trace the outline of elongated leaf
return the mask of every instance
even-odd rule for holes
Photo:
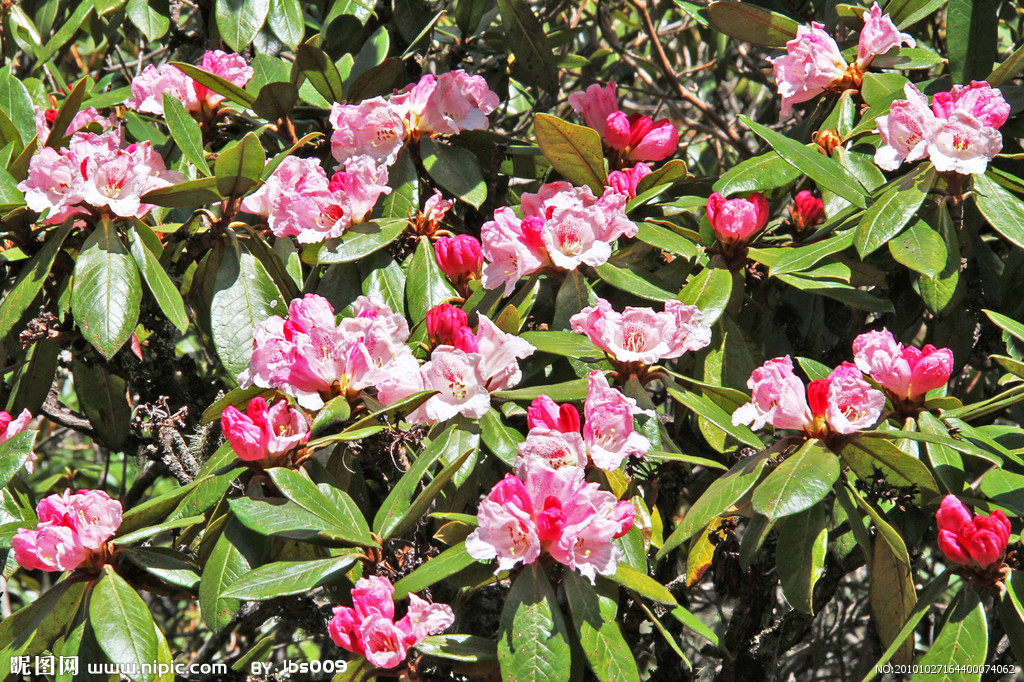
[[[799,23],[781,14],[760,8],[752,4],[724,0],[711,3],[707,9],[708,20],[718,30],[735,39],[766,47],[785,47],[786,42],[796,37]]]
[[[975,202],[979,210],[992,227],[1010,241],[1020,247],[1024,249],[1024,203],[993,180],[989,174],[979,174],[973,176]]]
[[[522,333],[521,337],[536,347],[538,351],[580,359],[599,359],[603,356],[602,352],[593,345],[586,336],[566,331],[527,331]]]
[[[0,444],[0,487],[6,486],[18,471],[20,471],[31,455],[37,432],[36,430],[25,430],[12,436]]]
[[[643,572],[639,571],[623,561],[619,565],[615,573],[608,577],[613,581],[655,602],[672,606],[679,604],[666,587]]]
[[[710,422],[740,442],[758,448],[764,448],[764,443],[745,425],[734,425],[730,414],[710,400],[696,393],[669,388],[669,394],[696,414]]]
[[[871,568],[870,600],[876,627],[883,645],[888,646],[894,643],[916,603],[916,595],[909,565],[894,553],[891,546],[881,536],[875,540]],[[908,638],[900,647],[894,656],[894,660],[898,663],[907,664],[913,659],[914,643],[912,638]]]
[[[1020,45],[1009,57],[993,70],[991,74],[985,79],[993,88],[997,88],[1003,83],[1013,78],[1021,72],[1024,68],[1024,45]]]
[[[307,511],[323,519],[325,529],[336,538],[357,544],[375,544],[365,520],[359,509],[351,498],[343,491],[325,483],[315,484],[304,470],[299,471],[278,467],[268,472],[277,487],[289,499]]]
[[[162,38],[168,31],[170,24],[170,18],[158,10],[150,0],[128,0],[126,8],[127,14],[131,21],[148,40],[153,41]]]
[[[920,220],[914,223],[898,237],[888,241],[888,247],[894,259],[907,267],[928,277],[937,277],[945,267],[948,258],[948,254],[945,242],[941,236],[924,221]]]
[[[225,197],[240,197],[258,184],[265,164],[265,156],[262,146],[254,133],[249,133],[236,145],[231,147],[219,155],[215,164],[215,172],[218,192]]]
[[[201,578],[199,590],[199,601],[203,620],[213,632],[219,632],[229,624],[240,605],[239,600],[221,597],[228,584],[232,583],[250,570],[251,563],[254,559],[252,544],[245,542],[247,532],[233,518],[217,540],[206,562]]]
[[[235,102],[245,107],[252,106],[255,96],[220,76],[213,74],[191,64],[180,62],[169,62],[174,66],[199,83]],[[262,3],[268,3],[270,0],[258,0],[254,3],[257,7]]]
[[[420,142],[420,152],[426,171],[439,185],[475,208],[479,208],[487,198],[487,188],[481,173],[478,159],[472,152],[424,137]]]
[[[166,207],[196,207],[220,201],[222,197],[217,190],[218,180],[212,176],[183,182],[155,189],[148,192],[141,197],[143,202]]]
[[[862,258],[871,253],[897,235],[912,218],[922,204],[936,177],[934,170],[930,169],[925,173],[905,178],[896,183],[875,202],[866,211],[855,233],[854,244]]]
[[[837,163],[821,154],[815,149],[809,148],[742,115],[741,120],[766,141],[789,163],[803,172],[822,187],[831,191],[858,207],[867,208],[865,189],[847,170]]]
[[[467,553],[464,541],[446,550],[422,564],[411,573],[395,583],[395,600],[402,599],[410,593],[414,593],[419,591],[451,576],[474,563],[474,559]]]
[[[822,259],[828,256],[839,252],[853,244],[854,236],[854,231],[848,231],[812,244],[791,249],[788,253],[779,258],[770,270],[771,274],[776,276],[791,273],[801,272],[810,269]]]
[[[925,17],[932,15],[948,1],[946,0],[891,0],[885,5],[884,12],[889,15],[898,28],[904,29]]]
[[[547,34],[525,0],[497,0],[503,29],[510,49],[516,60],[514,72],[519,79],[546,92],[553,92],[557,90],[558,71],[555,65],[555,59],[547,40]]]
[[[800,170],[788,162],[775,151],[768,152],[748,159],[730,168],[713,186],[714,191],[727,196],[744,192],[767,190],[782,186],[794,181],[800,176]]]
[[[226,597],[250,600],[263,600],[285,595],[297,594],[308,591],[329,581],[348,569],[356,560],[355,553],[348,553],[340,556],[309,561],[282,561],[264,565],[252,570],[230,584],[222,594]]]
[[[104,218],[86,240],[75,264],[74,284],[71,295],[71,309],[84,337],[106,358],[111,358],[133,334],[138,318],[142,289],[138,268],[122,243],[113,222]]]
[[[0,303],[0,339],[8,335],[35,299],[49,273],[57,254],[74,224],[69,220],[52,233],[46,236],[43,246],[23,270],[17,281]]]
[[[425,319],[428,311],[436,306],[458,297],[458,295],[438,266],[433,247],[428,239],[421,239],[418,244],[408,267],[406,285],[407,308],[409,316],[414,323],[419,323]]]
[[[359,224],[347,230],[340,241],[336,243],[328,243],[318,254],[317,261],[322,264],[328,264],[350,262],[364,257],[382,248],[395,241],[403,232],[409,224],[408,218],[394,218]]]
[[[622,290],[648,300],[657,301],[666,301],[674,299],[675,295],[650,282],[629,269],[618,267],[610,263],[605,263],[594,268],[599,277],[603,280]]]
[[[555,170],[573,184],[589,186],[596,195],[603,194],[606,175],[605,164],[601,139],[597,131],[591,128],[570,123],[549,114],[537,113],[534,117],[534,128],[540,150]]]
[[[90,81],[88,78],[82,78],[61,105],[56,117],[50,125],[50,132],[45,141],[38,140],[48,146],[57,150],[58,144],[64,137],[75,116],[79,111]]]
[[[988,76],[996,58],[998,46],[998,11],[1000,3],[994,0],[949,0],[946,13],[947,39],[946,43],[951,75],[955,83],[965,83]]]
[[[492,408],[479,419],[482,441],[493,454],[511,467],[517,458],[518,444],[524,440],[524,436],[518,431],[506,425],[497,409]]]
[[[177,288],[168,276],[156,255],[152,253],[137,234],[133,232],[130,248],[132,256],[142,276],[165,316],[177,329],[183,333],[188,329],[189,321],[182,298]]]
[[[77,397],[82,411],[89,420],[96,432],[97,440],[113,450],[119,450],[128,437],[131,417],[131,407],[128,402],[126,381],[121,377],[111,373],[106,366],[100,363],[88,364],[76,357],[72,360],[72,369]]]
[[[167,93],[163,93],[164,117],[172,136],[185,158],[206,176],[211,175],[211,170],[206,160],[202,140],[202,133],[197,122],[184,108],[181,102]]]
[[[875,469],[881,470],[890,484],[905,487],[914,486],[926,498],[939,496],[938,487],[926,466],[917,458],[904,452],[887,440],[860,438],[851,442],[840,451],[844,464],[850,467],[857,476],[865,480],[869,480]]]
[[[24,84],[9,72],[0,77],[0,109],[7,114],[18,130],[22,144],[27,145],[35,135],[35,123],[33,106],[31,98]]]
[[[824,562],[827,545],[827,522],[822,505],[816,505],[786,518],[781,528],[776,554],[777,570],[782,588],[788,602],[799,611],[813,615],[813,596],[814,586],[824,571]]]
[[[271,0],[270,7],[267,18],[267,22],[277,37],[286,45],[291,48],[295,48],[303,38],[305,26],[302,5],[298,0]]]
[[[326,54],[319,47],[307,43],[299,46],[296,52],[296,58],[295,65],[299,70],[320,94],[329,102],[339,102],[344,101],[342,79],[335,65]]]
[[[158,656],[158,645],[153,618],[149,609],[133,588],[107,565],[90,598],[89,615],[91,625],[100,646],[112,662],[135,670],[136,674],[129,674],[130,679],[150,681],[157,677],[152,665]],[[144,674],[141,665],[145,663],[150,672]]]
[[[224,41],[236,52],[240,52],[250,44],[259,32],[267,18],[270,7],[270,0],[216,0],[214,15],[218,29]]]
[[[724,311],[732,294],[733,280],[731,273],[727,270],[715,268],[705,268],[695,277],[689,281],[676,298],[684,303],[697,306],[701,311],[703,318],[702,322],[709,325],[714,324]]]
[[[839,459],[818,439],[809,439],[798,451],[791,455],[758,485],[752,497],[753,508],[771,520],[777,519],[804,511],[815,505],[827,495],[839,474]]]
[[[426,655],[449,660],[467,662],[493,661],[497,659],[497,642],[481,636],[464,634],[452,634],[448,635],[431,635],[414,645],[417,650]]]
[[[566,627],[553,589],[540,564],[535,562],[526,567],[516,580],[506,598],[499,632],[498,657],[503,677],[521,682],[552,682],[569,680],[571,669],[571,654]]]
[[[564,583],[573,623],[590,666],[596,677],[603,682],[639,682],[640,678],[636,662],[622,633],[617,618],[617,595],[613,592],[609,593],[600,586],[596,588],[576,572],[565,573]]]

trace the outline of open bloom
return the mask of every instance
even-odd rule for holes
[[[772,63],[776,82],[783,100],[781,115],[784,119],[792,114],[792,105],[813,99],[827,89],[851,87],[859,87],[863,73],[874,57],[902,44],[914,47],[915,41],[907,34],[899,33],[888,15],[883,15],[876,2],[871,9],[863,14],[865,24],[860,36],[857,61],[852,65],[847,64],[833,38],[825,32],[822,24],[813,21],[810,28],[803,26],[798,27],[797,36],[786,44],[787,55],[768,60]]]
[[[62,495],[53,494],[43,499],[37,506],[38,524],[35,529],[19,528],[12,542],[16,560],[22,567],[30,570],[59,571],[73,570],[86,560],[93,551],[101,549],[109,537],[113,535],[121,523],[121,503],[111,499],[105,492],[96,490],[83,490],[72,494],[70,490],[66,490]]]
[[[71,135],[90,124],[95,124],[99,126],[101,132],[118,128],[118,121],[115,115],[106,116],[100,115],[96,108],[90,106],[76,113],[71,122],[63,133],[64,136]],[[43,146],[46,142],[51,131],[51,127],[59,113],[59,109],[43,109],[39,107],[34,107],[36,132],[39,146]]]
[[[132,95],[125,103],[128,108],[144,113],[163,115],[163,97],[164,93],[182,102],[187,111],[198,112],[205,108],[209,110],[215,109],[226,98],[195,81],[172,64],[164,64],[158,67],[150,63],[130,84]],[[220,77],[237,86],[244,87],[252,77],[254,72],[241,55],[214,50],[205,52],[199,68]]]
[[[675,301],[667,301],[663,312],[657,312],[650,308],[626,307],[622,313],[617,313],[605,299],[598,299],[597,305],[586,307],[570,319],[572,331],[585,335],[599,348],[621,362],[639,362],[649,365],[661,360],[680,357],[685,352],[699,350],[711,342],[711,328],[702,323],[701,312],[694,306]]]
[[[437,75],[426,74],[416,83],[410,85],[399,93],[391,96],[390,102],[404,118],[408,130],[424,134],[455,135],[464,130],[479,130],[488,128],[487,116],[495,110],[500,103],[498,96],[491,90],[482,76],[468,74],[461,69]]]
[[[608,575],[616,571],[622,551],[611,541],[625,534],[633,525],[635,510],[630,502],[617,500],[612,493],[600,490],[596,483],[584,483],[582,467],[566,466],[556,469],[539,456],[527,456],[517,460],[514,471],[497,484],[478,507],[478,528],[466,538],[466,552],[479,561],[498,560],[497,572],[536,561],[543,553],[594,581],[597,574]]]
[[[706,205],[708,219],[720,244],[747,243],[766,225],[769,213],[769,206],[763,195],[755,193],[748,198],[725,199],[722,195],[716,192],[710,196]]]
[[[972,518],[970,512],[957,497],[948,494],[942,501],[936,516],[938,527],[938,543],[946,558],[957,564],[983,570],[1001,563],[1005,553],[1011,528],[1008,519],[1000,509],[985,517],[977,515]]]
[[[586,91],[573,93],[569,96],[569,103],[577,113],[582,115],[588,126],[598,131],[607,147],[629,161],[660,161],[673,154],[677,148],[679,139],[678,132],[673,124],[667,119],[655,121],[650,117],[637,114],[628,115],[619,110],[616,95],[616,85],[613,81],[603,88],[596,84],[589,86]]]
[[[332,154],[341,168],[354,158],[360,156],[370,157],[378,165],[389,165],[394,162],[406,139],[406,131],[401,110],[380,96],[355,104],[333,104],[330,113],[330,121],[335,130],[330,139]]]
[[[986,82],[974,81],[968,86],[955,85],[950,91],[936,94],[929,107],[927,98],[910,82],[903,87],[906,99],[893,102],[887,115],[878,117],[876,124],[883,143],[875,152],[875,162],[884,170],[895,170],[904,162],[912,162],[928,157],[937,171],[964,174],[983,173],[991,159],[1002,150],[1002,136],[998,130],[1008,118],[1010,107],[998,90],[991,88]]]
[[[272,462],[307,441],[310,434],[310,424],[308,416],[302,411],[290,405],[283,399],[268,407],[264,398],[258,397],[250,400],[245,413],[230,405],[222,412],[221,422],[223,433],[240,459],[247,461],[265,461]]]
[[[14,436],[24,431],[32,418],[31,414],[27,409],[23,409],[21,413],[15,418],[6,411],[0,411],[0,443],[3,443]],[[34,462],[37,458],[34,452],[30,452],[29,458],[25,465],[27,471],[31,474],[34,470]]]
[[[432,604],[413,594],[409,595],[410,603],[406,615],[395,622],[394,587],[387,578],[371,576],[359,579],[351,592],[353,607],[340,606],[333,608],[333,617],[328,626],[329,635],[337,645],[367,659],[371,664],[379,668],[395,668],[405,660],[410,649],[429,635],[442,632],[454,623],[454,615],[450,606],[443,604]]]
[[[923,402],[926,392],[946,385],[953,369],[953,354],[949,348],[936,348],[929,344],[920,349],[904,346],[896,340],[888,330],[866,332],[860,335],[853,342],[854,359],[859,369],[868,375],[892,396],[894,403],[905,401],[918,403]]]

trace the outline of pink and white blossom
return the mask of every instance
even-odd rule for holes
[[[390,98],[390,103],[402,113],[408,130],[424,134],[454,135],[466,130],[477,130],[486,129],[489,123],[487,116],[500,105],[499,97],[491,90],[482,76],[469,74],[460,69],[435,76],[431,74],[423,75],[419,81]]]
[[[32,418],[31,414],[27,409],[23,409],[16,418],[6,411],[0,411],[0,444],[1,444],[25,430],[28,426]],[[31,474],[34,470],[34,463],[37,458],[36,454],[31,450],[28,459],[25,465],[26,470]]]
[[[144,113],[163,115],[163,93],[181,101],[187,111],[198,112],[205,108],[212,111],[224,101],[224,96],[199,83],[171,64],[157,66],[150,64],[130,83],[132,95],[125,103],[128,108]],[[252,77],[254,72],[241,55],[216,50],[205,52],[199,68],[222,78],[239,87],[244,87]]]
[[[814,99],[835,82],[843,78],[848,67],[834,39],[824,29],[824,25],[813,21],[811,27],[799,25],[796,37],[786,43],[786,55],[769,60],[772,64],[776,83],[782,100],[781,117],[788,118],[792,113],[793,105]]]
[[[118,128],[119,124],[115,115],[105,116],[101,115],[95,108],[90,106],[76,113],[62,136],[69,136],[90,124],[97,124],[102,132]],[[39,107],[34,107],[36,134],[40,148],[46,143],[51,131],[51,126],[55,121],[58,113],[58,109],[43,109]]]
[[[266,461],[271,463],[306,442],[309,438],[311,425],[307,415],[284,400],[280,400],[268,407],[267,402],[261,396],[250,400],[245,413],[230,405],[222,412],[221,423],[224,435],[239,458],[246,461]]]
[[[493,218],[481,227],[481,252],[486,261],[482,271],[481,280],[484,288],[491,289],[504,285],[504,296],[510,295],[521,277],[531,274],[550,262],[539,234],[544,222],[534,216],[522,221],[511,207],[500,207],[494,213]]]
[[[827,379],[828,383],[826,415],[829,427],[832,431],[842,434],[849,434],[872,427],[878,420],[885,405],[885,396],[865,381],[861,372],[854,363],[844,362],[831,372]]]
[[[610,116],[619,111],[616,91],[618,85],[614,82],[610,82],[603,88],[597,84],[592,84],[583,92],[574,92],[569,95],[569,103],[576,113],[582,115],[587,126],[595,130],[604,138],[606,122]]]
[[[867,68],[874,56],[885,54],[893,48],[903,45],[915,47],[916,43],[911,35],[904,33],[900,33],[888,14],[883,15],[877,3],[873,3],[871,9],[863,13],[864,26],[859,38],[857,64],[862,70]]]
[[[362,156],[369,157],[378,165],[391,165],[406,141],[406,131],[401,109],[379,96],[356,104],[332,104],[329,120],[334,129],[331,139],[332,154],[341,169],[354,158]]]
[[[667,301],[663,312],[657,312],[650,308],[626,307],[622,313],[616,312],[606,300],[598,299],[596,306],[588,306],[570,318],[572,331],[585,335],[599,348],[621,362],[639,362],[650,365],[660,360],[680,357],[683,353],[698,350],[711,342],[711,328],[702,323],[702,317],[698,308],[675,301]]]
[[[902,401],[922,402],[928,391],[945,386],[953,369],[953,354],[949,348],[936,348],[929,344],[920,349],[911,346],[905,347],[895,339],[888,330],[866,332],[860,335],[853,342],[854,359],[859,369],[869,376],[892,396],[895,402]]]
[[[534,399],[527,410],[527,421],[529,429],[542,428],[569,433],[579,433],[581,426],[579,411],[569,403],[560,405],[546,395],[541,395]]]
[[[805,385],[801,379],[795,375],[791,358],[788,356],[772,359],[753,371],[746,386],[753,391],[751,401],[737,408],[731,417],[734,425],[745,424],[756,430],[769,424],[778,429],[803,430],[812,426],[812,414],[807,402]]]
[[[104,491],[84,490],[73,493],[66,489],[63,495],[54,494],[43,499],[37,506],[38,526],[34,529],[19,528],[12,541],[16,561],[24,568],[31,570],[66,571],[75,569],[95,551],[102,549],[108,539],[115,533],[121,522],[121,503],[112,499]]]

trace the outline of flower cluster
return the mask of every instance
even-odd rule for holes
[[[119,124],[115,115],[103,116],[95,108],[90,106],[76,113],[62,136],[69,136],[90,124],[96,124],[101,132],[118,128]],[[35,120],[35,127],[38,143],[41,147],[45,144],[51,132],[51,126],[56,120],[59,110],[54,108],[46,109],[34,106]]]
[[[240,385],[274,388],[294,397],[303,408],[316,410],[323,406],[325,400],[335,395],[353,396],[367,387],[380,385],[405,371],[408,362],[416,362],[405,343],[410,333],[405,318],[367,296],[360,296],[354,303],[355,316],[336,323],[333,308],[327,300],[317,294],[307,294],[301,299],[294,299],[289,306],[288,319],[273,315],[258,325],[254,333],[254,348],[249,367],[238,378]]]
[[[732,417],[733,424],[747,424],[758,430],[767,423],[778,429],[790,429],[802,431],[811,436],[821,438],[827,437],[830,433],[847,434],[870,427],[877,422],[885,405],[885,396],[868,383],[854,364],[845,362],[831,372],[827,378],[812,381],[807,385],[795,375],[791,357],[785,356],[767,361],[753,372],[747,383],[752,392],[752,400],[736,409]]]
[[[904,346],[896,340],[888,330],[866,332],[860,335],[853,342],[854,359],[857,366],[874,380],[889,396],[895,407],[920,405],[929,391],[945,386],[952,372],[954,358],[951,350],[947,348],[936,348],[929,344],[920,349]]]
[[[942,501],[936,516],[938,527],[938,545],[949,560],[959,565],[983,572],[990,568],[999,566],[1004,558],[1011,528],[1009,521],[1000,509],[985,517],[977,515],[972,518],[970,512],[959,499],[952,495],[947,495]]]
[[[288,156],[274,171],[263,185],[255,192],[244,198],[241,204],[241,210],[266,218],[269,229],[277,236],[295,236],[300,243],[315,243],[340,236],[351,226],[367,220],[380,196],[391,192],[385,167],[377,167],[369,157],[359,157],[350,162],[345,171],[337,172],[329,179],[316,159],[306,159]]]
[[[594,345],[615,358],[618,362],[651,365],[661,360],[680,357],[684,352],[700,350],[711,342],[711,328],[702,323],[702,315],[697,307],[676,301],[667,301],[663,312],[656,312],[652,308],[626,307],[622,313],[616,312],[608,301],[599,298],[596,305],[586,307],[570,318],[571,331],[586,335]]]
[[[439,391],[406,417],[410,423],[431,423],[448,420],[459,414],[474,419],[482,417],[490,407],[490,393],[516,386],[523,376],[517,360],[533,355],[535,347],[518,336],[503,332],[483,314],[479,314],[476,332],[468,325],[468,317],[462,310],[444,304],[428,311],[427,322],[428,336],[436,345],[427,362],[420,366],[411,355],[403,356],[391,379],[378,386],[378,395],[384,404],[391,404],[418,392],[435,390]]]
[[[572,271],[582,264],[596,266],[605,263],[612,253],[611,242],[621,236],[634,236],[639,228],[625,216],[626,196],[608,188],[601,197],[595,197],[588,187],[577,187],[562,181],[543,185],[537,194],[523,193],[521,200],[521,220],[509,206],[496,209],[492,220],[485,223],[481,229],[482,252],[487,262],[482,273],[483,287],[491,289],[503,285],[508,296],[520,278],[548,267]]]
[[[405,660],[410,649],[429,635],[440,633],[452,625],[454,618],[453,610],[446,604],[432,604],[413,594],[408,595],[410,601],[406,616],[395,622],[394,587],[387,578],[373,576],[359,579],[351,592],[353,607],[340,606],[333,608],[333,616],[328,626],[329,635],[336,645],[364,658],[377,668],[395,668]]]
[[[237,455],[244,461],[276,463],[285,455],[306,442],[309,438],[311,425],[308,417],[303,411],[292,406],[285,400],[281,400],[268,407],[266,400],[260,396],[250,401],[245,413],[230,405],[224,409],[221,419],[223,433]]]
[[[638,191],[638,186],[641,180],[653,171],[646,163],[637,163],[633,167],[620,170],[616,170],[609,173],[606,181],[606,185],[629,200],[636,198]]]
[[[653,121],[651,117],[636,114],[628,115],[619,110],[616,92],[617,85],[613,82],[603,88],[595,83],[584,92],[571,93],[569,103],[576,112],[582,115],[587,125],[599,133],[606,147],[614,152],[618,158],[633,162],[644,161],[661,161],[676,152],[679,141],[678,131],[668,119]]]
[[[633,416],[644,412],[633,399],[612,388],[601,371],[593,369],[588,376],[588,391],[584,406],[585,421],[582,426],[578,411],[570,404],[559,404],[546,395],[535,398],[528,410],[528,436],[518,447],[519,458],[539,456],[554,468],[594,466],[606,470],[616,470],[628,456],[643,456],[651,447],[647,438],[634,430]]]
[[[465,295],[468,291],[468,282],[480,278],[483,259],[480,242],[470,235],[461,234],[454,237],[442,237],[437,240],[434,245],[436,260],[441,271],[450,279],[457,289]]]
[[[622,552],[612,541],[628,532],[634,523],[635,509],[629,501],[619,501],[612,493],[600,490],[597,484],[584,482],[584,469],[576,466],[552,467],[543,457],[532,455],[517,459],[513,474],[507,474],[480,503],[478,510],[478,528],[466,538],[466,549],[470,556],[479,561],[498,560],[497,572],[513,568],[517,564],[532,564],[544,554],[589,578],[593,583],[597,574],[608,575],[616,571]]]
[[[863,14],[864,26],[859,38],[857,59],[851,66],[846,63],[835,40],[825,31],[822,24],[813,22],[810,28],[803,26],[798,27],[797,37],[786,43],[787,55],[769,60],[773,66],[775,80],[783,100],[781,114],[783,118],[792,115],[792,105],[810,100],[827,90],[841,91],[851,87],[859,88],[864,72],[875,56],[883,54],[900,45],[915,46],[915,41],[910,35],[899,32],[888,15],[883,15],[876,2],[870,10]]]
[[[36,506],[39,523],[35,529],[19,528],[12,541],[16,561],[22,567],[30,570],[59,571],[73,570],[86,561],[93,552],[103,549],[107,540],[114,534],[121,522],[121,503],[111,499],[105,492],[96,490],[83,490],[72,494],[68,489],[61,495],[49,495]]]
[[[9,413],[5,411],[0,411],[0,444],[1,444],[18,434],[22,432],[27,428],[32,416],[28,409],[23,409],[21,413],[15,418]],[[34,470],[34,462],[37,458],[34,452],[30,452],[29,458],[25,465],[26,470],[31,474]]]
[[[392,164],[406,141],[424,135],[454,135],[466,130],[487,129],[488,117],[500,104],[497,94],[490,90],[484,78],[459,69],[436,76],[429,74],[387,99],[377,97],[354,104],[334,104],[329,119],[335,129],[331,139],[332,153],[340,167],[348,165],[355,158],[365,156],[373,159],[376,164],[386,166]]]
[[[220,94],[199,83],[171,64],[157,66],[149,64],[139,75],[132,79],[130,86],[132,95],[125,103],[128,108],[143,113],[164,115],[163,97],[165,93],[181,102],[187,111],[207,115],[216,110],[225,98]],[[225,53],[219,50],[205,51],[200,68],[239,87],[244,87],[252,77],[254,72],[241,55]]]
[[[25,195],[25,202],[36,212],[50,211],[44,223],[51,224],[60,223],[72,216],[90,213],[90,208],[108,212],[121,217],[144,217],[154,206],[142,202],[140,197],[149,191],[184,180],[180,173],[167,170],[163,159],[152,147],[151,142],[134,143],[122,148],[122,135],[115,130],[100,134],[79,131],[72,136],[67,147],[57,150],[47,147],[41,149],[30,159],[28,177],[17,186]]]
[[[989,161],[1002,150],[1002,136],[998,129],[1006,122],[1011,108],[999,91],[990,87],[987,82],[974,81],[968,86],[955,85],[950,91],[935,94],[929,107],[928,98],[909,82],[904,87],[906,99],[893,102],[887,115],[878,117],[876,124],[883,143],[875,152],[875,162],[884,170],[896,170],[903,163],[928,158],[937,171],[967,175],[985,172]]]

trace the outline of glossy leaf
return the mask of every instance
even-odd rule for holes
[[[58,229],[46,236],[44,244],[23,270],[12,288],[8,290],[0,304],[0,339],[7,336],[35,299],[49,274],[57,254],[72,228],[74,221],[67,221]]]
[[[320,48],[311,44],[307,43],[299,46],[296,52],[295,66],[301,73],[328,102],[339,102],[344,101],[342,80],[336,66]]]
[[[1007,239],[1019,247],[1024,248],[1024,203],[1001,186],[995,182],[989,174],[973,175],[974,191],[973,195],[978,209],[993,228]]]
[[[189,161],[205,176],[211,175],[211,170],[206,160],[201,130],[197,122],[184,108],[181,102],[167,93],[163,93],[164,118],[172,136],[185,158]]]
[[[402,599],[410,593],[416,593],[456,573],[473,564],[475,560],[467,553],[464,543],[459,543],[422,564],[411,573],[395,583],[395,600]]]
[[[214,15],[219,32],[224,41],[236,52],[240,52],[251,43],[266,21],[271,4],[270,0],[215,0]]]
[[[591,669],[597,678],[603,682],[639,682],[640,678],[636,662],[622,633],[617,618],[617,596],[614,589],[610,594],[602,588],[603,583],[595,588],[588,580],[572,570],[564,574],[564,584],[573,624]]]
[[[601,138],[597,131],[589,127],[573,124],[546,113],[537,113],[534,117],[534,128],[540,150],[555,170],[565,178],[574,184],[588,186],[598,196],[603,195],[606,175],[605,164]]]
[[[414,324],[425,320],[428,311],[434,307],[459,296],[438,267],[433,247],[428,239],[421,239],[409,263],[406,282],[406,294],[408,314]]]
[[[751,499],[755,510],[770,519],[777,519],[804,511],[819,503],[830,491],[839,474],[839,459],[818,439],[809,439],[801,448],[788,457],[757,486]]]
[[[895,554],[889,544],[880,537],[874,543],[870,575],[870,601],[875,624],[884,647],[894,643],[916,603],[916,594],[910,568],[902,559]],[[912,636],[906,640],[894,654],[895,662],[904,664],[909,663],[913,656],[914,644]]]
[[[130,246],[131,254],[151,293],[156,300],[166,318],[183,334],[188,329],[189,321],[181,295],[161,264],[157,256],[144,245],[142,239],[133,231]]]
[[[268,564],[256,568],[229,584],[222,593],[223,597],[251,600],[265,600],[280,596],[303,593],[313,589],[343,574],[358,559],[354,553],[345,553],[340,556],[308,561],[281,561]]]
[[[890,239],[888,243],[889,250],[895,260],[907,267],[928,277],[937,277],[946,266],[948,255],[945,243],[941,236],[924,221],[917,221],[896,238]]]
[[[428,137],[420,139],[420,152],[424,167],[429,175],[444,189],[450,192],[475,208],[479,208],[486,199],[487,191],[477,158],[473,153],[446,143],[435,141]]]
[[[897,182],[867,209],[855,233],[854,244],[862,258],[868,255],[897,235],[912,218],[923,202],[935,180],[935,172],[930,171],[907,177]]]
[[[217,180],[217,191],[225,197],[241,197],[259,183],[265,163],[265,156],[262,146],[254,133],[247,133],[239,143],[229,148],[218,156],[214,169]]]
[[[535,562],[524,568],[506,597],[499,630],[498,657],[503,677],[521,682],[566,682],[570,679],[571,657],[567,630],[553,589],[540,564]]]
[[[786,42],[796,37],[798,23],[786,16],[746,3],[722,0],[710,3],[707,9],[708,18],[713,27],[734,39],[766,47],[785,47]]]
[[[149,608],[135,590],[107,565],[104,570],[90,597],[89,617],[92,628],[99,644],[113,663],[133,667],[137,672],[129,677],[134,680],[153,680],[156,676],[152,663],[158,659],[158,645],[153,618]],[[143,663],[152,671],[143,675]]]
[[[822,505],[816,505],[786,518],[780,529],[776,555],[776,566],[783,592],[787,600],[794,609],[810,615],[814,614],[813,596],[814,586],[823,573],[828,534],[826,517]]]
[[[557,90],[558,74],[553,54],[547,40],[547,33],[525,0],[498,0],[498,6],[501,17],[501,23],[510,49],[516,60],[515,73],[519,79],[546,92],[553,92]]]

